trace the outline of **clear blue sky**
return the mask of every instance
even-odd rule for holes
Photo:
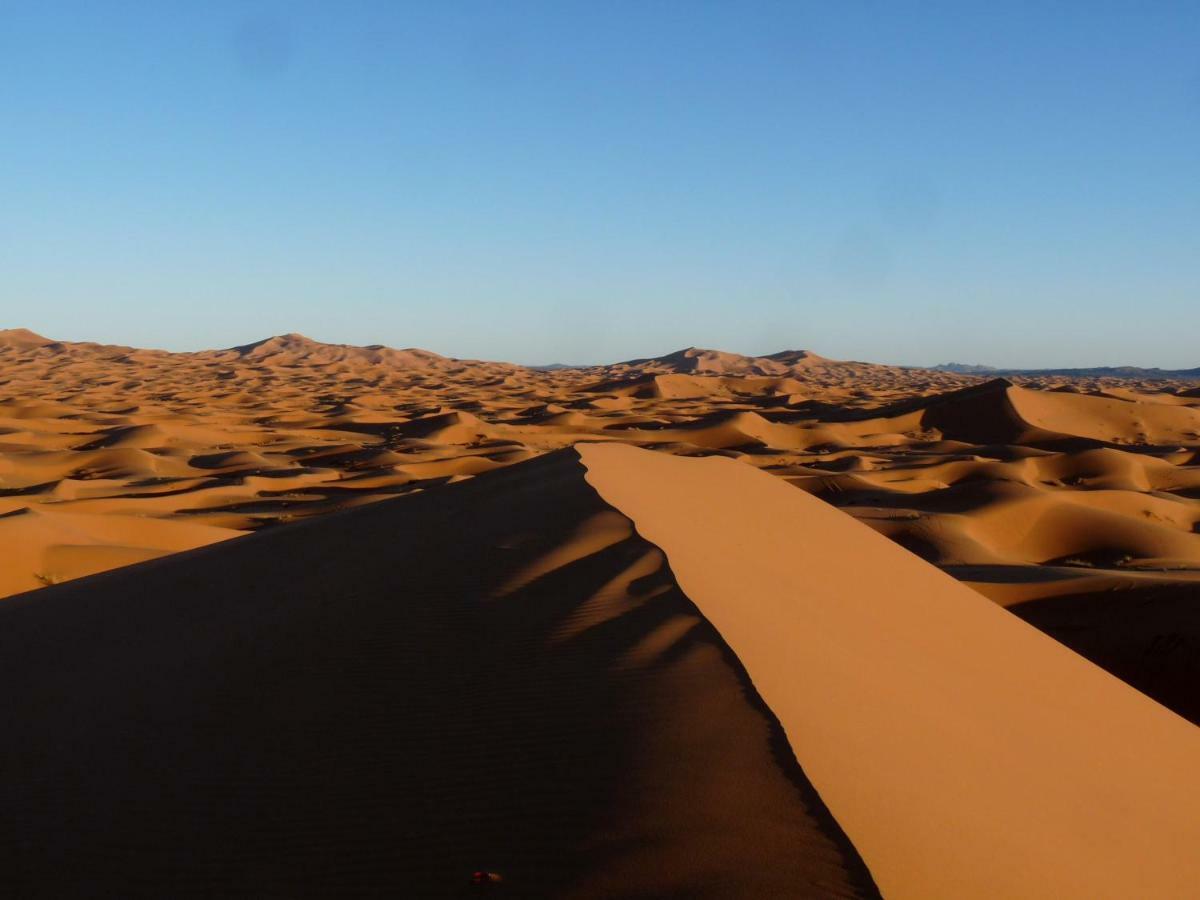
[[[8,0],[0,13],[0,325],[27,326],[52,336],[184,349],[230,345],[289,330],[336,342],[422,346],[445,354],[541,362],[605,362],[698,345],[751,353],[801,347],[838,357],[909,363],[955,360],[1010,365],[1130,364],[1200,366],[1200,3],[617,2],[57,2]]]

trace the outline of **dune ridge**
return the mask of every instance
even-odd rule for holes
[[[0,742],[0,887],[7,896],[473,897],[472,871],[496,871],[511,896],[876,897],[878,892],[861,860],[787,749],[779,724],[758,699],[738,660],[680,589],[664,556],[588,484],[577,453],[565,449],[433,492],[359,508],[43,589],[0,603],[0,713],[7,724]]]
[[[681,586],[737,654],[761,695],[783,724],[795,753],[888,897],[1077,897],[1186,896],[1200,881],[1200,734],[1195,727],[855,522],[757,472],[723,459],[677,460],[623,446],[586,444],[580,450],[590,485],[631,519],[640,534],[663,550]]]
[[[772,477],[724,457],[682,459],[609,441],[550,453],[444,487],[116,569],[12,598],[0,605],[0,713],[9,727],[0,743],[0,886],[13,895],[71,897],[119,890],[124,896],[471,896],[471,871],[497,871],[515,896],[1123,897],[1184,895],[1200,875],[1194,848],[1200,835],[1200,734],[1195,727],[849,517]]]

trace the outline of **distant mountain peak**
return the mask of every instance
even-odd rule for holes
[[[930,368],[935,371],[949,372],[959,374],[985,374],[1000,371],[995,367],[979,364],[970,364],[954,362],[948,362],[935,365]]]
[[[1179,378],[1192,379],[1200,377],[1200,368],[1167,370],[1155,367],[1151,368],[1132,366],[1110,366],[1063,368],[1001,368],[983,365],[955,363],[951,362],[933,366],[931,370],[956,374],[986,376],[1012,375],[1026,377],[1110,378],[1129,379],[1168,379]]]

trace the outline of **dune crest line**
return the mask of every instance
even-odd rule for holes
[[[642,536],[663,550],[680,586],[735,652],[763,699],[783,725],[798,761],[888,897],[1084,897],[1187,896],[1200,881],[1200,733],[1189,723],[849,517],[763,473],[722,458],[678,459],[624,445],[581,444],[587,480],[605,500],[630,518]]]

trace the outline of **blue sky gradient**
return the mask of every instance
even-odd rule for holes
[[[536,362],[609,362],[697,345],[750,353],[805,347],[830,356],[915,364],[954,360],[1009,366],[1129,364],[1195,367],[1200,357],[1200,3],[761,3],[741,2],[293,3],[4,3],[0,31],[0,327],[23,325],[53,336],[185,349],[233,345],[288,330],[335,342],[422,346],[445,354]]]

